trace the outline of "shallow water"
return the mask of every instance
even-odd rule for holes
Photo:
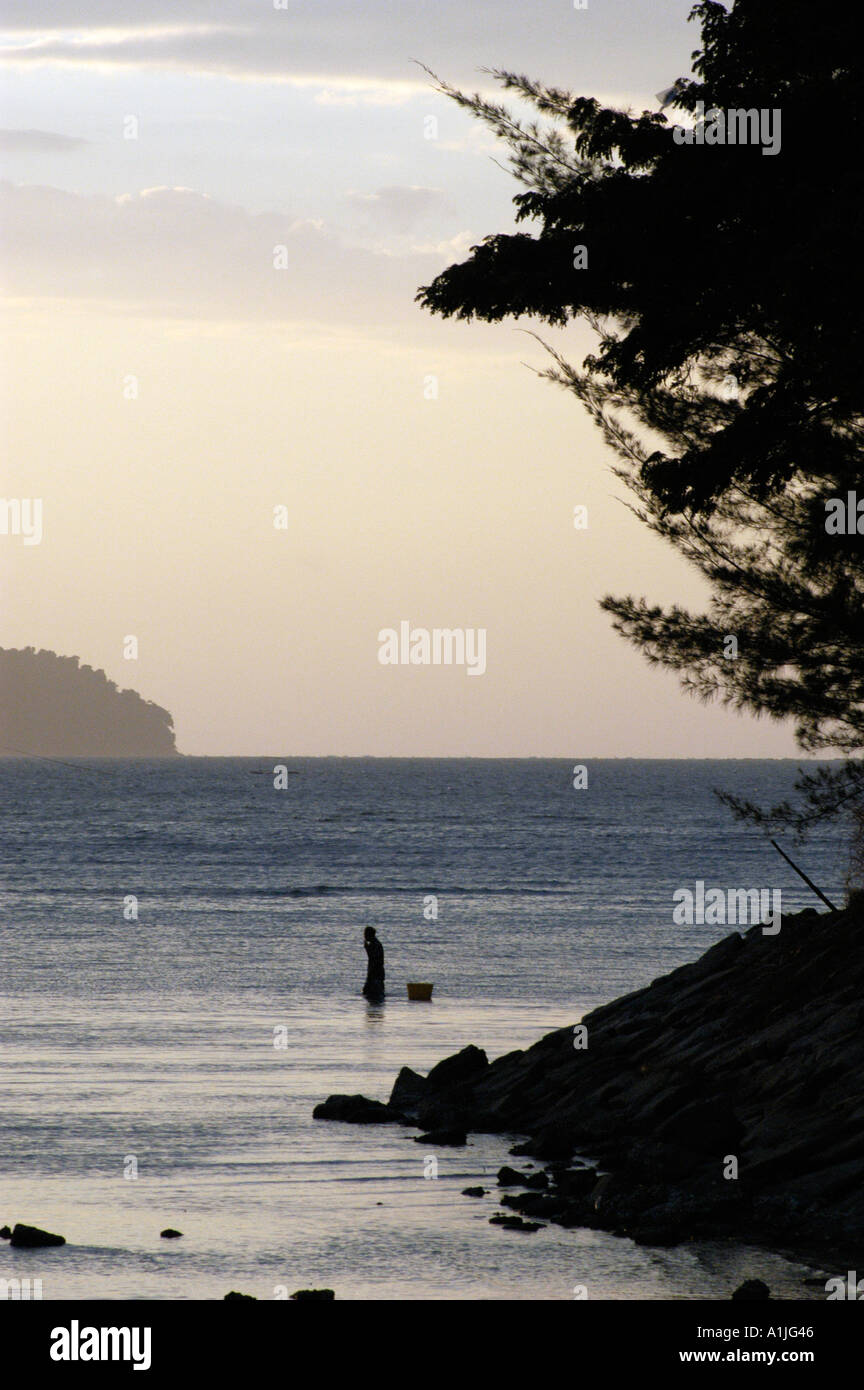
[[[588,791],[574,791],[567,762],[296,760],[285,791],[276,791],[265,761],[194,759],[173,765],[1,763],[3,871],[0,925],[0,1222],[26,1221],[66,1235],[62,1250],[14,1251],[0,1242],[0,1277],[41,1278],[43,1298],[219,1298],[233,1288],[271,1299],[305,1286],[333,1286],[340,1298],[572,1298],[578,1284],[593,1298],[725,1297],[745,1276],[758,1275],[788,1297],[825,1296],[802,1282],[806,1269],[761,1252],[715,1245],[653,1251],[603,1233],[545,1228],[529,1236],[488,1225],[495,1198],[463,1198],[462,1186],[493,1183],[512,1138],[474,1135],[467,1149],[438,1149],[436,1179],[413,1130],[314,1122],[312,1106],[333,1091],[386,1096],[402,1064],[423,1070],[470,1041],[498,1056],[695,956],[729,928],[672,924],[672,892],[698,878],[719,886],[781,887],[786,911],[811,901],[761,835],[732,824],[709,790],[718,783],[773,800],[787,794],[795,765],[780,763],[591,762]],[[387,950],[388,998],[381,1008],[362,1000],[362,927],[375,922]],[[841,895],[839,846],[826,836],[799,852],[808,870],[829,893]],[[432,1004],[407,1002],[406,978],[435,980]],[[438,920],[424,919],[424,899],[437,895]],[[138,897],[138,921],[123,919],[130,893]],[[159,1239],[166,1225],[182,1230],[181,1241]]]

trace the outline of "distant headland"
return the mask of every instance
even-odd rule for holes
[[[33,756],[151,758],[178,757],[171,713],[132,690],[122,690],[100,670],[79,663],[79,657],[63,657],[53,651],[28,649],[0,649],[0,757]]]

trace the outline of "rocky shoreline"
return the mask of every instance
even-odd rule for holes
[[[425,1077],[403,1067],[386,1104],[359,1096],[332,1096],[313,1111],[318,1120],[411,1125],[455,1143],[469,1131],[527,1136],[510,1152],[544,1161],[545,1171],[503,1170],[501,1203],[516,1216],[574,1227],[600,1228],[646,1245],[671,1246],[690,1240],[729,1238],[819,1263],[833,1273],[864,1267],[864,915],[858,907],[837,914],[808,911],[784,919],[778,935],[764,934],[759,926],[729,935],[693,962],[586,1015],[580,1025],[551,1032],[526,1051],[512,1052],[490,1063],[482,1050],[471,1045],[440,1063]]]

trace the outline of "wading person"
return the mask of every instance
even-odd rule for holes
[[[384,951],[373,927],[366,927],[364,933],[364,947],[367,954],[368,963],[366,980],[362,992],[368,999],[377,1000],[384,998],[385,986]]]

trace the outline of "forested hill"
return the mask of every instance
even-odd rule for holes
[[[172,715],[167,710],[143,698],[133,690],[122,690],[101,671],[79,663],[79,657],[64,657],[46,650],[0,648],[0,758],[26,754],[73,757],[177,757]]]

